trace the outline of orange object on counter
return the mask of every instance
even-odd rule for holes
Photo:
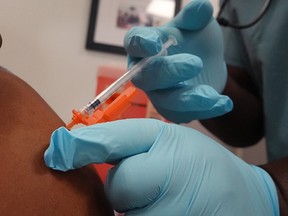
[[[75,110],[72,111],[73,115],[72,120],[65,127],[69,130],[77,124],[92,125],[98,123],[106,122],[114,120],[121,118],[122,113],[124,112],[131,106],[132,102],[132,98],[136,95],[137,89],[134,87],[130,87],[121,93],[116,93],[111,96],[108,100],[97,109],[94,112],[91,116],[86,116],[80,113],[79,111]]]

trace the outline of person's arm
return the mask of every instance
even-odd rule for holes
[[[263,121],[263,112],[262,101],[256,90],[253,82],[249,76],[247,72],[240,68],[228,66],[228,78],[226,86],[223,93],[224,95],[228,95],[232,100],[234,105],[233,110],[225,115],[216,118],[205,120],[200,121],[203,126],[205,127],[215,135],[228,144],[234,146],[241,147],[253,145],[263,137],[264,130],[263,129],[264,122]]]
[[[65,173],[53,171],[45,166],[43,158],[43,154],[49,143],[51,133],[57,128],[64,125],[62,121],[41,97],[28,85],[22,80],[6,70],[0,67],[0,111],[1,115],[0,134],[0,162],[1,166],[0,179],[0,215],[52,215],[56,216],[65,215],[96,215],[103,216],[114,215],[113,211],[108,202],[104,194],[102,182],[94,168],[87,166],[81,169]]]

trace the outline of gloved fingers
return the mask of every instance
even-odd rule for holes
[[[155,202],[163,192],[165,185],[169,175],[169,170],[163,168],[163,166],[155,164],[155,160],[150,160],[150,157],[148,153],[142,153],[137,155],[124,159],[116,166],[111,169],[108,174],[106,179],[105,186],[105,193],[113,207],[117,212],[126,212],[130,210],[142,208]],[[161,163],[165,164],[165,158],[159,155]]]
[[[198,30],[202,29],[207,26],[211,19],[213,14],[213,8],[209,0],[192,0],[180,11],[172,21],[167,24],[169,26],[177,27],[177,28],[185,30]]]
[[[148,92],[149,97],[154,105],[158,107],[166,107],[171,110],[177,110],[181,112],[194,111],[208,110],[212,108],[220,99],[226,98],[226,102],[229,98],[226,96],[221,95],[214,89],[208,85],[197,85],[193,86],[187,85],[186,87],[185,82],[177,88],[178,87],[167,89],[159,90]]]
[[[142,72],[136,75],[132,80],[133,84],[139,88],[145,91],[151,91],[159,89],[163,89],[172,87],[176,86],[181,82],[192,79],[200,73],[203,67],[201,59],[199,57],[189,54],[179,54],[168,56],[162,57],[158,57],[153,60],[147,65],[143,68]]]
[[[143,58],[152,56],[157,54],[161,51],[163,47],[163,43],[164,43],[168,40],[170,36],[174,37],[178,43],[175,45],[171,45],[167,50],[169,55],[177,53],[183,53],[181,49],[187,46],[187,40],[184,44],[181,37],[183,37],[182,33],[179,29],[172,27],[167,26],[155,27],[146,27],[141,26],[137,27],[134,27],[127,32],[124,39],[124,47],[128,55],[128,68],[129,68]]]
[[[141,58],[150,56],[155,55],[161,51],[162,47],[162,40],[159,31],[154,27],[133,27],[133,28],[129,30],[126,34],[124,38],[124,47],[127,53],[132,56]]]
[[[122,120],[106,123],[98,124],[77,129],[70,131],[63,127],[59,128],[52,134],[49,146],[44,155],[45,162],[47,166],[53,169],[64,171],[74,169],[93,163],[102,163],[106,162],[111,163],[116,162],[127,157],[148,151],[160,133],[161,129],[165,123],[160,121],[149,119],[133,119],[129,120]]]
[[[215,90],[211,86],[203,85],[193,86],[181,86],[169,89],[160,90],[148,92],[149,97],[157,110],[166,118],[170,120],[168,113],[172,114],[174,112],[185,113],[207,113],[212,112],[210,113],[214,115],[218,113],[223,114],[232,110],[233,106],[231,99],[227,96],[221,95]],[[202,117],[208,116],[206,114]],[[166,113],[166,115],[163,114]]]
[[[233,104],[231,100],[226,96],[224,96],[218,100],[210,109],[205,109],[197,111],[185,111],[179,112],[181,111],[170,110],[163,107],[159,107],[155,106],[156,110],[165,118],[170,121],[176,123],[188,123],[194,120],[202,120],[217,117],[225,114],[229,112],[233,109]]]

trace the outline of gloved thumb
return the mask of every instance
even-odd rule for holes
[[[130,120],[122,120],[94,125],[77,129],[70,131],[63,127],[59,128],[52,134],[50,144],[44,155],[45,165],[53,169],[64,171],[78,168],[93,163],[114,163],[124,158],[128,157],[148,151],[159,134],[164,123],[156,120],[143,120],[139,126],[139,119],[132,119]]]
[[[210,21],[213,14],[213,8],[209,0],[191,0],[191,2],[186,5],[176,16],[172,21],[167,24],[169,26],[177,27],[177,28],[185,30],[199,30],[204,28]]]

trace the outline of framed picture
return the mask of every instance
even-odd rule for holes
[[[86,48],[89,50],[103,51],[118,54],[124,54],[126,53],[123,47],[124,36],[127,31],[134,26],[158,26],[167,22],[177,14],[181,6],[181,0],[92,0],[91,10],[90,13],[87,38],[86,43]]]

